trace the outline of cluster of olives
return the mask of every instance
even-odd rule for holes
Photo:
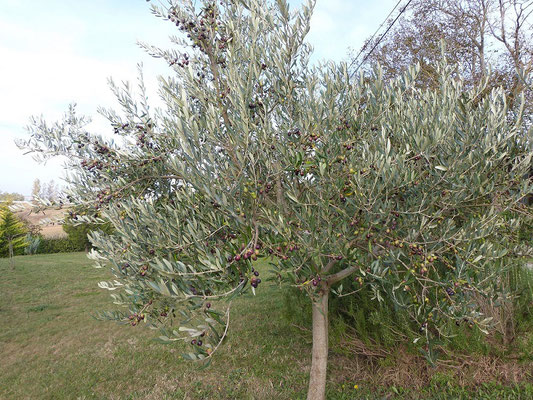
[[[282,247],[283,246],[278,246],[275,248],[269,248],[268,250],[269,254],[271,254],[283,260],[288,260],[289,256],[288,257],[287,252],[293,252],[299,250],[299,246],[292,244],[287,244]]]
[[[195,345],[201,347],[203,345],[203,341],[200,339],[192,339],[191,341],[191,345]],[[205,331],[200,334],[200,337],[204,337],[205,335]]]
[[[320,276],[318,276],[311,280],[312,285],[316,287],[321,281],[322,280]]]
[[[413,255],[417,255],[422,256],[424,252],[424,250],[422,246],[415,244],[409,244],[410,254]]]
[[[354,143],[348,142],[350,143],[344,143],[343,146],[345,149],[346,150],[352,150],[354,146]]]
[[[273,188],[273,184],[269,182],[258,181],[256,187],[255,183],[250,181],[251,182],[246,182],[243,191],[244,194],[249,196],[253,199],[256,199],[258,195],[265,195],[271,192]],[[246,215],[244,213],[240,213],[241,218],[246,218]],[[241,212],[238,208],[235,212]]]
[[[169,66],[177,65],[182,68],[183,68],[189,65],[189,58],[188,54],[184,53],[179,57],[177,57],[170,61]]]
[[[303,176],[305,175],[305,171],[298,168],[294,170],[294,174],[298,176],[299,174],[299,176]]]
[[[319,140],[320,136],[319,134],[311,133],[310,135],[309,133],[308,140],[311,142],[317,142]]]
[[[115,134],[119,134],[120,131],[127,131],[130,129],[130,125],[126,123],[127,124],[115,124],[114,127],[114,132]]]
[[[272,184],[268,183],[267,182],[264,186],[264,188],[259,189],[259,194],[264,194],[262,193],[268,194],[272,189]],[[261,185],[261,182],[260,183]]]
[[[347,118],[345,118],[341,116],[340,118],[340,122],[338,126],[337,127],[337,131],[346,130],[350,128],[350,125],[346,119]]]
[[[163,157],[161,156],[157,156],[148,160],[142,160],[139,164],[139,166],[144,166],[152,162],[159,162],[163,160]]]
[[[83,167],[87,169],[88,171],[93,172],[96,170],[102,170],[104,166],[103,162],[99,160],[82,160],[81,165]]]
[[[137,145],[140,147],[144,147],[146,144],[146,134],[145,132],[141,132],[138,136],[137,134]]]
[[[78,219],[78,215],[77,213],[73,211],[69,211],[68,214],[70,219],[71,218],[72,220],[76,220]]]
[[[141,276],[145,276],[147,272],[148,268],[148,265],[143,265],[140,270],[139,272]]]
[[[203,9],[198,21],[190,20],[187,19],[183,16],[180,17],[175,9],[171,9],[167,17],[173,23],[182,31],[185,32],[192,43],[194,48],[199,48],[202,52],[207,53],[210,49],[210,40],[213,34],[212,32],[218,30],[216,18],[217,11],[214,3],[208,3]],[[219,40],[217,46],[220,49],[224,49],[229,41],[228,37],[215,35],[214,37]],[[224,64],[223,59],[222,62],[216,61],[220,64]]]
[[[145,315],[143,314],[141,314],[135,313],[129,316],[130,325],[135,326],[140,322],[145,319]]]
[[[111,191],[109,190],[103,190],[99,192],[97,196],[97,202],[100,204],[106,204],[110,202],[113,196],[111,195]]]
[[[301,136],[301,132],[299,128],[295,128],[290,130],[289,130],[287,134],[290,137],[294,135],[297,138]]]
[[[99,143],[100,142],[96,142],[94,143],[95,151],[100,155],[110,156],[111,149],[107,145]]]
[[[254,276],[251,278],[250,283],[252,287],[257,288],[260,283],[261,283],[261,279],[259,277],[258,279],[259,273],[259,272],[252,267],[252,269],[251,270]]]
[[[254,249],[249,249],[245,251],[244,251],[246,247],[245,245],[241,245],[240,250],[238,253],[233,256],[228,256],[227,260],[229,264],[230,263],[234,261],[238,262],[238,261],[251,259],[252,260],[257,260],[257,259],[260,254],[260,250],[262,246],[259,244],[257,244]]]

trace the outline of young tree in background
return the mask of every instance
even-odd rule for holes
[[[24,248],[26,245],[26,240],[25,236],[27,232],[23,224],[13,213],[7,206],[5,206],[0,208],[0,253],[7,254],[10,259],[12,269],[15,269],[14,258],[14,254],[16,250]]]
[[[58,191],[54,180],[52,179],[44,188],[44,195],[43,197],[52,202],[56,201],[58,197]]]
[[[35,179],[33,184],[32,191],[32,201],[35,202],[36,202],[37,199],[41,197],[41,184],[39,179]]]
[[[153,6],[153,12],[179,29],[178,48],[166,50],[144,45],[149,54],[166,60],[175,76],[161,80],[162,110],[149,107],[141,76],[138,97],[129,89],[111,85],[122,107],[121,113],[103,110],[121,140],[111,141],[85,131],[87,120],[70,109],[64,121],[52,125],[35,118],[25,147],[46,157],[65,154],[68,160],[70,201],[83,205],[86,215],[75,216],[79,222],[112,223],[115,234],[91,233],[95,251],[90,254],[100,266],[111,265],[115,278],[99,286],[112,290],[114,302],[124,307],[104,316],[136,325],[143,321],[162,331],[161,341],[191,343],[183,358],[198,361],[209,360],[219,348],[229,329],[231,299],[247,290],[259,290],[262,281],[252,262],[261,256],[272,261],[275,280],[304,290],[312,306],[312,348],[308,400],[325,399],[328,350],[328,297],[343,293],[343,279],[355,279],[371,286],[376,299],[386,298],[403,308],[421,328],[417,343],[430,351],[429,338],[443,334],[441,327],[447,321],[464,321],[483,328],[488,322],[472,304],[472,298],[480,293],[489,295],[503,257],[510,251],[505,240],[529,217],[520,201],[532,186],[522,179],[533,154],[522,134],[522,114],[509,117],[504,92],[495,90],[478,102],[486,82],[466,87],[448,66],[438,68],[439,87],[434,90],[417,89],[418,70],[411,68],[398,80],[385,81],[380,70],[367,80],[351,83],[347,64],[329,63],[316,68],[309,67],[310,48],[306,43],[314,1],[292,14],[286,1],[215,1],[172,1],[167,9]],[[509,210],[521,210],[516,219],[508,220]]]

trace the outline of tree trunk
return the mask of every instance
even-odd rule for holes
[[[13,248],[13,244],[11,240],[9,243],[9,254],[11,266],[12,271],[13,270],[15,269],[14,259]]]
[[[329,288],[325,283],[319,298],[313,302],[312,313],[312,330],[313,334],[312,361],[307,400],[325,400],[326,379],[327,369],[328,347],[328,304]]]

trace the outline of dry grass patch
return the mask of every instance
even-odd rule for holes
[[[62,226],[59,221],[63,219],[66,213],[68,213],[68,208],[56,209],[47,209],[37,213],[33,211],[31,205],[27,205],[22,209],[16,212],[15,211],[16,216],[32,225],[41,227],[41,233],[44,238],[56,238],[67,237],[67,235],[64,231]]]

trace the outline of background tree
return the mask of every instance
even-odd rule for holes
[[[43,198],[44,198],[52,202],[53,202],[57,201],[58,197],[58,190],[56,185],[53,179],[52,178],[48,184],[44,186],[43,191]]]
[[[32,201],[35,202],[37,198],[39,198],[41,195],[41,184],[39,179],[35,179],[33,183],[32,192]]]
[[[22,249],[27,245],[25,236],[27,232],[24,227],[24,224],[11,212],[7,206],[0,208],[0,253],[7,254],[11,261],[11,267],[15,269],[14,258],[14,254],[18,249]]]
[[[419,63],[422,69],[417,82],[420,87],[438,87],[438,75],[436,69],[443,55],[441,49],[441,41],[445,42],[445,56],[449,63],[455,65],[458,72],[463,78],[468,88],[485,77],[490,66],[492,73],[486,91],[501,85],[505,88],[511,102],[522,92],[526,93],[530,106],[533,99],[531,90],[526,90],[516,71],[524,70],[526,75],[533,69],[533,0],[413,0],[398,22],[383,40],[378,36],[369,40],[365,45],[366,69],[371,70],[373,65],[380,62],[386,77],[397,77],[410,66]],[[369,51],[376,45],[375,51]]]
[[[509,118],[503,91],[494,90],[481,101],[474,101],[485,88],[484,82],[469,89],[446,67],[439,68],[439,91],[416,88],[417,70],[409,69],[400,79],[386,82],[381,71],[365,81],[350,83],[347,65],[330,63],[316,68],[309,67],[310,48],[305,42],[314,1],[292,14],[286,2],[245,1],[171,2],[168,9],[153,6],[152,12],[178,27],[177,48],[164,50],[144,44],[149,54],[164,59],[176,75],[162,80],[160,91],[166,107],[157,110],[148,106],[141,74],[138,96],[111,83],[123,111],[102,110],[122,140],[113,142],[85,131],[87,120],[70,109],[64,121],[52,125],[34,118],[25,147],[44,156],[69,155],[69,195],[75,204],[83,204],[88,212],[78,222],[112,222],[114,235],[93,232],[90,238],[96,249],[90,254],[99,265],[112,264],[114,280],[99,285],[113,291],[114,302],[125,307],[103,316],[136,325],[143,321],[162,330],[161,341],[168,343],[184,340],[191,345],[183,358],[208,361],[218,349],[228,331],[231,299],[247,290],[256,291],[262,282],[253,262],[259,257],[270,259],[276,280],[305,290],[312,305],[313,344],[308,399],[324,399],[328,350],[328,296],[343,293],[342,280],[357,278],[371,286],[375,299],[386,297],[405,309],[421,329],[417,342],[431,354],[430,337],[439,334],[443,321],[464,321],[483,327],[488,323],[471,303],[473,295],[492,292],[491,279],[508,250],[504,244],[510,229],[517,229],[528,215],[519,201],[530,187],[520,179],[531,163],[532,152],[522,134],[521,113]],[[520,210],[522,216],[511,221],[504,217],[509,210]]]
[[[24,201],[24,195],[15,192],[11,193],[7,192],[1,192],[0,190],[0,201],[2,201],[6,203],[10,203],[14,201]]]

